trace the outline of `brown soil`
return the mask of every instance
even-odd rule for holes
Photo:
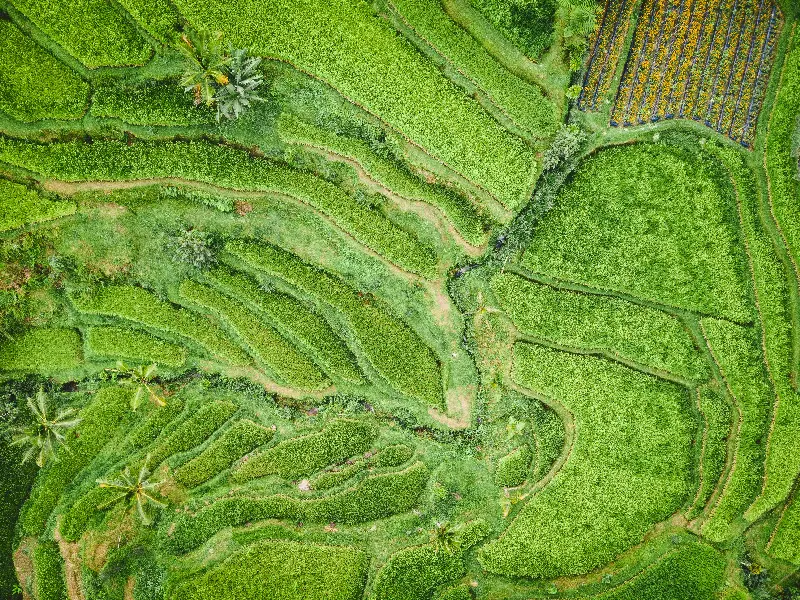
[[[13,561],[17,577],[22,590],[24,600],[30,600],[35,597],[33,588],[35,587],[34,578],[35,570],[32,555],[37,543],[36,537],[26,537],[21,543],[13,555]]]
[[[59,529],[60,524],[55,527],[54,535],[55,539],[58,544],[65,566],[65,576],[67,588],[67,593],[69,600],[86,600],[83,589],[81,573],[81,563],[79,553],[79,544],[68,542],[62,538]]]

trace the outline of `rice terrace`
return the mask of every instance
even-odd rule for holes
[[[800,600],[800,1],[785,0],[0,0],[0,600]]]

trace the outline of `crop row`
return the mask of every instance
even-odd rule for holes
[[[508,273],[497,276],[492,282],[492,288],[500,305],[509,315],[519,330],[526,334],[561,344],[593,350],[602,350],[696,382],[705,381],[709,375],[708,366],[694,345],[687,329],[676,317],[612,297],[594,296],[559,290],[524,279],[517,275]]]
[[[11,341],[4,341],[0,346],[0,371],[14,371],[45,374],[56,374],[79,366],[83,361],[80,335],[75,330],[54,328],[32,328]]]
[[[88,67],[136,65],[142,64],[150,58],[152,49],[141,36],[133,24],[112,4],[111,0],[66,0],[56,3],[45,0],[14,0],[14,7],[20,11],[55,42]]]
[[[225,363],[236,365],[244,365],[249,363],[249,359],[243,351],[231,342],[226,334],[218,327],[198,315],[187,310],[179,309],[166,302],[161,301],[148,291],[137,287],[120,285],[104,287],[96,290],[89,296],[73,297],[72,302],[78,311],[85,314],[107,316],[132,321],[153,330],[186,338],[194,342],[204,349],[212,356]]]
[[[83,115],[88,101],[89,87],[80,77],[46,51],[9,21],[0,21],[0,78],[3,82],[3,89],[0,93],[0,111],[17,120],[31,122],[47,119],[78,119]]]
[[[750,322],[752,318],[744,256],[740,251],[737,223],[731,218],[730,207],[733,202],[730,186],[719,181],[711,164],[677,148],[643,143],[602,150],[583,163],[570,182],[559,193],[558,206],[539,227],[522,260],[523,266],[533,272],[606,290],[621,292],[671,306],[727,318],[739,322]]]
[[[138,142],[131,145],[115,141],[97,141],[91,144],[80,142],[58,143],[46,145],[27,143],[9,138],[0,138],[0,159],[52,178],[71,181],[112,180],[130,180],[166,177],[187,179],[235,189],[245,189],[277,194],[308,205],[329,217],[331,221],[358,241],[403,269],[430,278],[436,275],[437,256],[435,252],[376,210],[365,206],[336,186],[309,173],[297,171],[268,160],[255,158],[245,151],[202,142]]]
[[[760,491],[764,470],[764,446],[763,441],[769,426],[768,420],[773,400],[773,394],[758,343],[752,331],[723,321],[703,318],[701,326],[710,351],[718,365],[728,393],[736,408],[738,423],[734,431],[736,444],[730,469],[721,482],[721,493],[713,504],[702,527],[702,531],[710,540],[717,541],[728,539],[750,504]]]
[[[74,203],[69,201],[53,201],[43,197],[22,185],[14,183],[4,179],[0,179],[0,233],[22,227],[29,224],[34,224],[73,214],[75,213],[76,207]]]
[[[302,344],[314,356],[317,363],[332,377],[355,383],[364,383],[364,377],[359,368],[355,358],[342,340],[323,317],[301,302],[291,296],[275,291],[267,291],[254,280],[241,273],[220,267],[205,272],[205,279],[216,288],[229,296],[238,300],[265,317],[270,323],[294,342]]]
[[[270,373],[274,373],[279,382],[302,390],[315,390],[327,387],[331,382],[311,359],[301,352],[289,341],[267,324],[262,322],[259,316],[238,302],[209,287],[191,280],[186,280],[181,284],[179,293],[182,299],[189,303],[212,313],[225,323],[259,364],[266,365]]]
[[[299,437],[286,440],[264,451],[249,457],[247,461],[241,463],[233,470],[231,478],[234,482],[241,483],[257,478],[273,474],[290,481],[303,476],[307,476],[329,465],[338,463],[354,455],[366,452],[378,434],[373,426],[363,422],[342,419],[332,422],[321,431]]]
[[[688,393],[684,388],[637,372],[607,360],[565,353],[518,342],[514,348],[513,379],[536,394],[557,400],[573,415],[577,435],[565,464],[550,483],[529,500],[500,538],[482,548],[479,557],[484,568],[499,575],[544,578],[585,573],[607,562],[642,539],[654,524],[670,516],[684,501],[690,487],[692,465],[691,442],[695,427],[689,418]]]
[[[184,347],[158,339],[145,332],[119,327],[92,327],[87,330],[86,337],[86,343],[90,356],[104,358],[116,358],[144,363],[155,363],[170,367],[180,367],[185,364],[187,352]]]
[[[363,354],[376,371],[395,389],[432,406],[442,406],[442,377],[437,357],[407,325],[395,317],[374,298],[360,298],[356,291],[334,276],[301,260],[295,255],[271,245],[237,241],[226,244],[226,251],[249,268],[280,279],[317,300],[338,310],[345,319]]]
[[[192,98],[171,81],[150,81],[133,85],[121,85],[117,79],[99,83],[94,89],[90,110],[92,116],[103,118],[115,118],[131,125],[158,126],[179,125],[183,126],[200,125],[211,125],[214,121],[214,113],[204,106],[198,107],[194,106]]]
[[[168,0],[111,0],[119,3],[136,21],[143,28],[158,41],[167,44],[174,42],[177,35],[180,16],[173,4]]]
[[[800,566],[800,502],[796,493],[792,498],[787,501],[788,505],[782,513],[774,531],[768,550],[771,555],[791,562]]]
[[[374,593],[376,600],[425,600],[430,599],[437,587],[460,578],[465,572],[462,553],[457,551],[439,549],[435,544],[427,544],[405,548],[393,554],[381,568],[376,577],[374,585]]]
[[[558,126],[557,109],[544,95],[540,89],[506,70],[470,35],[449,18],[440,3],[423,0],[390,0],[389,7],[397,12],[404,24],[425,42],[482,95],[507,119],[531,138],[540,142],[553,136]]]
[[[248,419],[243,419],[236,422],[218,438],[212,441],[203,452],[175,470],[174,475],[175,481],[188,488],[196,486],[210,479],[215,475],[228,468],[235,461],[256,448],[267,443],[274,436],[272,431]]]
[[[479,246],[485,244],[490,223],[465,197],[448,189],[427,184],[417,177],[404,170],[394,161],[380,157],[372,151],[367,143],[357,139],[338,136],[326,130],[318,128],[296,119],[282,118],[279,124],[279,132],[283,141],[320,147],[357,163],[374,180],[400,197],[425,202],[440,209],[464,239],[471,244]]]
[[[307,544],[284,540],[262,540],[251,545],[201,572],[193,575],[171,585],[166,597],[172,600],[257,600],[264,597],[266,590],[272,600],[360,600],[365,583],[369,559],[361,550],[346,546],[331,546]]]
[[[501,487],[515,487],[520,485],[531,476],[531,463],[534,457],[528,445],[524,444],[503,457],[498,461],[494,476],[495,484]]]
[[[314,523],[334,523],[356,524],[379,519],[409,511],[416,503],[425,486],[429,473],[424,463],[417,462],[401,471],[370,475],[352,487],[321,498],[305,499],[284,495],[251,497],[247,496],[225,496],[200,509],[195,514],[180,513],[175,516],[173,534],[167,542],[171,549],[177,552],[186,552],[198,546],[222,529],[271,518]]]
[[[498,124],[473,100],[467,97],[441,74],[433,63],[427,60],[385,23],[376,18],[369,4],[334,0],[321,5],[317,2],[282,0],[267,6],[238,0],[221,4],[208,1],[198,2],[180,0],[174,3],[194,26],[211,30],[224,29],[227,38],[237,47],[248,47],[256,54],[283,59],[327,82],[349,100],[376,115],[440,162],[498,199],[509,208],[517,208],[527,195],[535,169],[534,151]]]
[[[581,93],[578,99],[578,106],[581,110],[590,111],[598,110],[598,103],[603,101],[615,76],[620,55],[624,45],[633,12],[638,3],[634,0],[627,0],[615,1],[610,0],[606,4],[600,25],[594,30],[590,43],[591,51],[588,57]]]
[[[632,125],[672,118],[693,118],[745,145],[751,145],[754,131],[751,126],[760,111],[782,18],[777,7],[771,0],[653,0],[639,20],[611,116],[611,125]]]
[[[327,490],[343,484],[368,467],[397,467],[409,461],[414,455],[414,448],[404,445],[393,445],[379,450],[371,456],[349,460],[345,466],[335,466],[319,473],[311,478],[310,485],[312,490]]]

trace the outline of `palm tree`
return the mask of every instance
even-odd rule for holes
[[[118,493],[97,508],[102,510],[120,501],[124,501],[129,507],[134,506],[144,525],[150,525],[152,521],[147,513],[147,508],[150,504],[156,508],[164,508],[166,504],[156,499],[153,494],[161,482],[149,481],[151,473],[147,467],[151,457],[148,455],[136,478],[131,475],[130,469],[127,465],[117,480],[96,480],[100,487],[114,490]]]
[[[216,97],[217,105],[217,122],[222,117],[229,119],[236,119],[255,102],[264,101],[261,97],[257,95],[257,90],[263,82],[263,76],[257,70],[262,58],[249,56],[246,49],[231,50],[232,54],[229,63],[230,81],[218,90]]]
[[[458,534],[460,530],[459,526],[454,527],[446,522],[436,522],[434,529],[431,533],[431,541],[436,547],[437,551],[442,550],[451,554],[458,549],[460,543],[460,539]]]
[[[56,460],[59,446],[63,446],[66,451],[68,447],[64,444],[65,434],[82,420],[74,416],[77,411],[73,408],[60,409],[52,419],[48,414],[47,397],[41,387],[34,398],[27,398],[27,404],[33,416],[33,421],[30,425],[14,427],[11,445],[28,446],[21,461],[24,463],[36,456],[36,463],[40,468],[51,459]]]
[[[181,36],[181,44],[178,48],[185,59],[185,69],[180,81],[186,92],[194,92],[196,106],[204,102],[209,107],[215,102],[216,85],[225,85],[229,82],[224,70],[230,59],[225,54],[222,48],[222,32],[212,34],[202,30],[190,36],[185,34]]]
[[[121,375],[120,383],[135,388],[130,404],[133,411],[136,411],[143,401],[145,394],[148,394],[151,401],[161,407],[166,405],[165,401],[156,393],[151,386],[152,382],[156,375],[157,365],[154,363],[148,366],[141,365],[134,367],[128,367],[122,362],[118,360],[116,369],[112,369],[112,371]]]

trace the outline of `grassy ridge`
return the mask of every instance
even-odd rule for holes
[[[30,224],[42,222],[73,214],[76,210],[76,206],[73,202],[65,201],[51,201],[22,185],[11,182],[0,178],[0,232],[12,230]]]
[[[87,330],[86,342],[90,355],[101,358],[116,358],[146,363],[155,363],[171,367],[182,367],[186,361],[187,352],[184,347],[161,340],[141,331],[118,327],[92,327]]]
[[[13,340],[6,341],[0,345],[0,370],[47,374],[51,375],[72,369],[83,363],[80,335],[75,330],[62,328],[32,328]]]

